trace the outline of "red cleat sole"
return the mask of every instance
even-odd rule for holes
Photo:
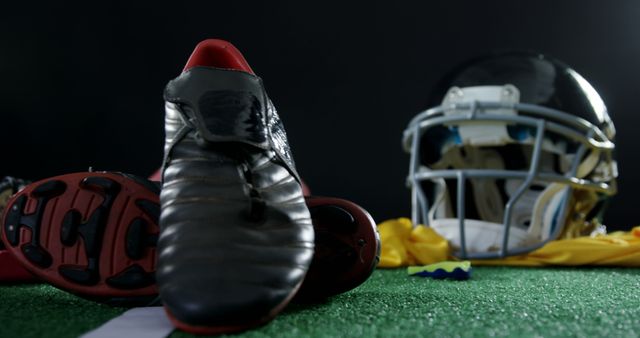
[[[157,189],[146,182],[123,174],[113,173],[86,172],[59,176],[32,183],[10,199],[0,229],[1,236],[6,248],[27,270],[43,280],[57,287],[88,298],[105,301],[123,299],[129,300],[155,296],[157,292],[155,284],[156,244],[159,231],[157,223],[159,209]]]

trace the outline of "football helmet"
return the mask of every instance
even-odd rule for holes
[[[615,128],[602,99],[593,87],[578,73],[563,63],[548,56],[530,52],[503,52],[484,56],[468,61],[448,74],[434,90],[431,102],[435,106],[415,116],[404,131],[403,146],[410,155],[410,167],[407,182],[412,192],[412,219],[414,223],[430,226],[450,242],[454,255],[461,258],[497,258],[529,252],[554,239],[575,237],[605,231],[601,219],[609,197],[616,193],[617,166],[614,157]]]

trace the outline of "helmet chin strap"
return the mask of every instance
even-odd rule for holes
[[[548,239],[553,235],[554,231],[559,225],[557,222],[562,221],[557,218],[565,215],[559,215],[558,213],[563,204],[568,203],[571,188],[565,184],[552,183],[542,192],[536,201],[533,210],[531,226],[529,229],[529,235],[534,240],[539,240],[543,241]],[[579,165],[576,171],[576,177],[583,178],[591,173],[599,163],[600,151],[591,151]]]
[[[452,206],[449,195],[445,180],[443,178],[439,178],[434,180],[436,192],[436,197],[432,208],[430,208],[428,215],[428,219],[429,225],[435,218],[449,218],[453,216]]]
[[[531,216],[531,224],[528,230],[528,237],[533,241],[543,241],[547,239],[552,235],[553,229],[552,223],[555,222],[554,217],[558,216],[557,213],[570,188],[563,184],[552,183],[547,186],[539,195],[535,202]]]

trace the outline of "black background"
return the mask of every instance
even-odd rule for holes
[[[610,228],[627,228],[637,223],[636,200],[640,167],[636,149],[640,79],[640,4],[636,1],[537,1],[433,1],[413,2],[385,1],[310,3],[304,1],[208,2],[183,2],[165,6],[154,2],[124,1],[6,5],[0,11],[0,174],[37,179],[86,169],[127,171],[147,176],[161,164],[163,140],[163,88],[167,81],[178,75],[196,43],[205,38],[223,38],[239,47],[257,74],[261,76],[284,121],[299,170],[315,194],[344,197],[363,205],[378,220],[409,215],[409,193],[404,184],[409,156],[401,151],[401,133],[412,116],[426,108],[428,93],[440,76],[463,59],[498,48],[534,49],[564,60],[591,82],[605,100],[618,130],[619,195],[614,198],[606,219]]]

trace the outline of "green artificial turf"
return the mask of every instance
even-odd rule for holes
[[[472,279],[465,281],[436,280],[418,277],[408,277],[404,269],[376,271],[370,279],[360,287],[322,303],[304,305],[292,304],[270,324],[233,337],[347,337],[351,336],[406,337],[515,337],[525,336],[563,337],[572,336],[595,337],[637,337],[640,333],[640,269],[608,268],[547,268],[543,269],[492,267],[474,267]],[[47,286],[33,285],[29,286],[0,286],[0,337],[76,337],[126,310],[85,301]],[[183,332],[174,332],[171,337],[193,337]]]

